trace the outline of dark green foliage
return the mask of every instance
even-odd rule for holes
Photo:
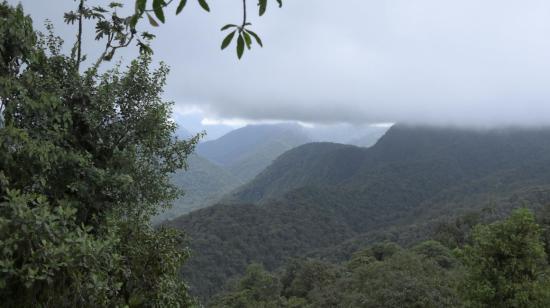
[[[454,274],[440,266],[432,259],[409,252],[400,251],[381,261],[377,260],[355,268],[352,273],[351,282],[346,290],[350,290],[344,301],[346,307],[458,307],[460,302],[456,290],[457,280]]]
[[[471,235],[471,243],[460,249],[452,251],[436,241],[425,241],[406,250],[393,243],[377,244],[357,252],[346,262],[341,265],[312,260],[291,260],[273,275],[255,267],[256,276],[251,275],[250,268],[245,276],[216,298],[215,304],[223,303],[223,307],[249,307],[251,303],[257,307],[546,307],[550,301],[548,274],[550,269],[540,236],[540,230],[531,211],[520,209],[513,212],[509,218],[490,224],[476,226]],[[247,297],[242,295],[261,288],[266,296]],[[251,279],[251,277],[265,277],[262,279]]]
[[[119,67],[100,75],[94,66],[80,74],[79,67],[82,59],[74,53],[69,57],[62,54],[60,40],[52,35],[36,35],[32,30],[30,18],[24,16],[22,9],[2,3],[0,7],[0,99],[3,122],[0,128],[0,244],[0,296],[7,307],[125,306],[182,306],[190,303],[185,284],[180,279],[177,271],[188,255],[184,240],[177,231],[151,228],[149,218],[162,206],[168,206],[179,191],[170,184],[170,174],[183,167],[197,140],[181,141],[173,137],[176,126],[169,120],[171,105],[160,98],[168,70],[163,64],[156,70],[150,70],[151,59],[144,55],[123,70]]]
[[[94,235],[91,227],[83,227],[76,223],[76,208],[67,204],[52,207],[43,196],[23,195],[16,191],[8,191],[0,204],[0,242],[2,246],[0,257],[0,296],[7,307],[29,307],[48,303],[59,306],[69,306],[79,304],[79,298],[98,305],[108,304],[122,286],[114,276],[122,275],[122,256],[114,253],[119,242],[115,234],[104,234],[99,238]]]
[[[461,250],[452,251],[436,241],[425,241],[406,250],[393,243],[376,244],[357,252],[346,262],[341,265],[328,263],[312,259],[290,261],[273,275],[254,266],[254,272],[249,268],[246,275],[217,297],[215,304],[223,303],[223,307],[247,307],[251,304],[258,307],[546,307],[549,301],[548,261],[540,237],[540,228],[535,222],[534,215],[529,210],[521,209],[513,212],[508,219],[486,225],[477,225],[472,232],[471,244],[467,245]],[[270,296],[242,296],[259,289]],[[250,277],[263,277],[254,279]]]
[[[444,246],[438,241],[430,240],[419,244],[412,248],[412,251],[418,255],[423,256],[432,260],[436,262],[440,266],[444,268],[453,268],[456,264],[456,260],[450,249]]]
[[[480,225],[473,230],[472,239],[472,244],[465,247],[463,253],[468,275],[464,290],[469,300],[469,305],[475,307],[546,307],[550,301],[550,282],[548,278],[548,265],[543,243],[541,239],[541,229],[535,222],[535,217],[531,212],[525,209],[521,209],[514,212],[507,220],[484,226]]]
[[[252,304],[256,307],[460,307],[460,299],[457,292],[457,288],[460,278],[458,267],[442,267],[432,258],[409,250],[405,250],[394,244],[387,243],[375,246],[359,252],[350,260],[347,266],[336,265],[314,260],[295,260],[287,264],[281,272],[275,277],[266,272],[255,269],[263,279],[252,279],[250,267],[245,276],[217,299],[215,303],[227,307],[253,307],[248,305]],[[242,295],[261,288],[265,286],[262,290],[270,296],[256,296],[253,301]],[[448,250],[443,249],[442,253],[457,261]],[[437,245],[434,241],[422,245],[432,246]],[[234,301],[237,297],[240,301]]]
[[[233,288],[233,292],[215,299],[211,305],[213,307],[242,307],[249,308],[262,307],[266,308],[271,307],[275,308],[282,306],[282,300],[280,296],[281,285],[277,278],[268,272],[266,272],[260,264],[251,264],[247,269],[243,278],[239,280]]]
[[[288,300],[288,306],[301,306],[296,303],[317,303],[318,306],[328,307],[338,305],[341,300],[341,291],[339,288],[341,284],[341,280],[345,275],[341,267],[312,259],[307,260],[294,260],[285,265],[281,275],[280,280],[283,285],[281,295]]]

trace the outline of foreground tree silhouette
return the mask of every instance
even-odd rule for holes
[[[541,236],[541,229],[535,222],[535,216],[527,209],[518,209],[507,220],[488,225],[479,225],[474,229],[472,237],[473,243],[464,248],[464,259],[467,267],[468,275],[464,289],[466,293],[469,305],[475,307],[546,307],[550,301],[550,286],[548,278],[547,260]]]
[[[25,16],[21,7],[13,8],[3,1],[0,6],[0,185],[0,296],[3,305],[10,307],[119,306],[187,306],[191,304],[185,284],[180,279],[179,268],[188,255],[183,236],[170,229],[153,229],[148,221],[160,206],[167,206],[179,191],[168,182],[170,173],[185,166],[185,162],[198,140],[198,136],[184,142],[174,137],[176,126],[169,118],[172,105],[160,99],[168,69],[163,64],[157,70],[150,70],[151,59],[146,53],[125,68],[118,67],[99,75],[96,65],[80,73],[81,55],[65,56],[61,51],[61,41],[52,34],[46,36],[35,33],[30,17]]]

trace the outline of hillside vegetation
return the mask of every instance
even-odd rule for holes
[[[225,194],[236,188],[242,184],[241,180],[223,168],[194,153],[188,158],[188,162],[189,167],[185,170],[179,170],[172,175],[171,182],[173,185],[182,189],[184,194],[177,199],[173,201],[173,206],[164,210],[152,220],[156,223],[172,219],[196,209],[204,207],[214,203]]]
[[[202,143],[197,148],[197,153],[211,161],[227,169],[244,182],[250,180],[281,154],[299,145],[309,142],[310,138],[306,134],[304,129],[297,124],[279,124],[275,125],[251,125],[232,131],[218,139]]]
[[[407,246],[432,236],[437,228],[469,213],[484,213],[486,220],[501,218],[513,208],[526,204],[538,210],[547,199],[550,181],[550,130],[515,130],[473,131],[435,128],[395,126],[374,146],[368,149],[328,143],[307,144],[285,153],[255,179],[234,194],[229,205],[222,204],[194,212],[174,221],[170,224],[190,234],[194,253],[184,271],[196,293],[207,298],[218,292],[228,279],[241,275],[251,262],[260,262],[270,271],[283,265],[288,258],[310,255],[336,261],[345,261],[357,249],[375,241],[392,240]]]
[[[344,135],[361,136],[351,140],[362,146],[370,146],[388,129],[384,127],[361,126],[353,135],[350,131],[352,127],[339,127],[331,134],[326,127],[305,128],[298,124],[264,124],[262,125],[251,125],[237,129],[215,140],[200,143],[198,152],[190,157],[187,170],[179,170],[172,178],[173,184],[184,191],[185,195],[174,201],[173,207],[156,216],[153,221],[157,223],[182,215],[194,210],[212,205],[241,185],[253,179],[282,154],[291,149],[309,142],[314,139],[345,139]],[[177,134],[185,138],[190,138],[191,134],[181,127]]]

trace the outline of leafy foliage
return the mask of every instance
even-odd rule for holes
[[[251,49],[252,43],[252,39],[261,47],[263,47],[263,43],[260,37],[250,29],[251,24],[247,19],[248,12],[247,7],[247,0],[242,0],[243,8],[243,20],[241,24],[228,24],[222,27],[220,31],[232,30],[223,40],[221,46],[222,50],[228,47],[236,35],[237,38],[236,51],[238,58],[241,59],[244,53],[245,49]],[[170,5],[175,0],[152,0],[152,9],[147,9],[148,0],[136,0],[136,13],[131,18],[130,24],[134,29],[140,17],[141,18],[145,15],[152,26],[158,27],[159,23],[155,19],[150,13],[154,13],[155,17],[162,23],[165,23],[165,16],[164,9]],[[265,13],[267,8],[268,0],[258,0],[257,4],[259,9],[258,14],[262,17]],[[187,5],[187,0],[179,0],[174,14],[179,15]],[[206,12],[210,12],[210,6],[206,0],[197,0],[200,7]],[[276,0],[279,7],[282,7],[282,0]]]
[[[110,2],[107,8],[102,6],[88,6],[86,0],[79,0],[78,10],[66,12],[64,15],[65,22],[72,25],[77,24],[77,37],[71,52],[71,56],[76,62],[77,71],[80,67],[80,64],[86,60],[86,55],[82,54],[82,50],[84,25],[84,21],[91,20],[95,22],[95,40],[98,41],[104,40],[105,44],[104,50],[94,64],[94,68],[98,68],[103,61],[110,61],[114,56],[118,49],[127,47],[135,40],[141,54],[152,55],[152,50],[149,45],[149,41],[155,36],[147,32],[143,32],[139,36],[136,27],[137,18],[130,16],[120,16],[117,10],[123,7],[123,4],[118,2]]]
[[[252,264],[247,268],[245,276],[236,284],[233,292],[224,296],[218,298],[211,306],[214,307],[245,307],[249,308],[258,307],[281,307],[283,302],[281,300],[279,293],[281,289],[281,285],[277,278],[265,271],[265,269],[259,264]]]
[[[73,53],[70,57],[62,54],[60,40],[52,35],[36,35],[32,29],[31,19],[25,16],[21,7],[14,8],[3,2],[0,6],[0,98],[3,124],[0,128],[0,265],[0,296],[6,306],[182,306],[190,303],[186,285],[179,279],[179,268],[188,255],[184,239],[177,231],[151,228],[149,220],[160,206],[167,206],[180,193],[170,182],[170,174],[186,166],[186,159],[198,141],[198,136],[184,142],[172,136],[177,126],[169,119],[171,104],[160,99],[168,70],[165,65],[150,71],[151,58],[145,55],[134,61],[124,71],[119,67],[100,75],[94,65],[81,74],[78,67],[83,60]],[[98,14],[101,10],[93,9],[90,14]]]
[[[404,249],[394,244],[386,243],[357,252],[349,261],[341,265],[332,264],[312,259],[300,259],[291,261],[276,275],[270,274],[256,265],[251,265],[242,278],[214,300],[213,307],[360,307],[460,307],[460,299],[457,292],[457,288],[460,281],[460,266],[441,267],[432,256],[428,256]],[[448,249],[440,252],[456,260]],[[262,296],[253,296],[258,290],[262,291]]]
[[[468,269],[468,279],[465,288],[471,306],[478,307],[545,307],[550,300],[547,258],[542,240],[540,227],[536,224],[534,215],[526,209],[521,209],[514,212],[507,220],[486,226],[479,226],[474,229],[472,237],[472,244],[464,247],[464,259]]]
[[[256,264],[250,265],[241,279],[229,284],[228,288],[216,297],[212,304],[213,307],[410,307],[545,307],[548,303],[548,263],[539,234],[540,226],[536,224],[533,213],[525,208],[513,212],[509,218],[487,225],[478,225],[471,233],[471,244],[453,251],[436,241],[430,240],[405,249],[394,243],[380,243],[358,251],[348,260],[340,264],[333,264],[313,259],[293,259],[274,273],[269,273]]]

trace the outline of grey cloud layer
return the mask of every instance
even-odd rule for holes
[[[223,35],[218,28],[226,22],[240,21],[239,1],[223,1],[211,0],[212,14],[202,13],[195,4],[181,16],[169,18],[168,24],[160,28],[155,44],[156,58],[170,64],[172,70],[166,96],[180,104],[195,104],[214,116],[229,118],[298,120],[308,122],[403,122],[468,125],[538,125],[550,123],[550,1],[472,0],[451,1],[433,0],[402,0],[386,1],[349,0],[343,1],[313,0],[287,0],[281,11],[272,5],[265,17],[252,19],[255,29],[264,39],[265,47],[248,52],[242,61],[237,61],[234,52],[220,52],[219,47]],[[30,0],[23,3],[32,5],[40,0]]]

